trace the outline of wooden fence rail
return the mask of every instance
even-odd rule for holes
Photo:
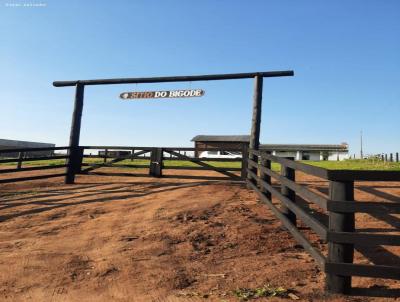
[[[197,149],[192,147],[149,147],[117,146],[82,146],[83,150],[100,150],[99,154],[95,155],[82,154],[83,159],[88,158],[96,158],[103,159],[103,163],[97,163],[93,164],[83,163],[80,166],[85,167],[90,166],[87,168],[81,169],[82,173],[87,173],[96,169],[104,167],[144,168],[148,168],[148,175],[155,177],[163,177],[163,170],[183,170],[214,171],[235,180],[244,178],[244,174],[247,173],[247,149],[227,148],[220,149],[218,148],[202,148],[201,151],[226,151],[235,152],[246,155],[238,158],[226,158],[196,157],[187,155],[186,152],[192,152],[194,154]],[[223,162],[240,163],[241,167],[218,167],[206,162]],[[143,160],[149,160],[149,165],[139,164],[119,164],[122,160],[132,160],[136,159]],[[164,163],[169,160],[190,162],[195,166],[167,165]],[[121,151],[131,151],[131,154],[112,156],[112,152]],[[241,171],[240,175],[231,173]],[[102,173],[102,175],[107,175],[107,173]],[[103,150],[108,152],[100,151]]]
[[[0,170],[0,174],[4,174],[20,172],[66,168],[65,173],[56,176],[65,176],[65,183],[71,183],[75,179],[75,175],[83,173],[89,173],[97,169],[105,167],[135,168],[138,169],[149,169],[148,175],[155,177],[161,177],[163,169],[210,171],[214,171],[234,179],[241,179],[247,171],[247,156],[236,158],[199,158],[186,155],[187,151],[193,153],[198,149],[191,147],[165,147],[161,148],[151,147],[123,146],[79,146],[72,149],[67,147],[25,148],[0,150],[0,154],[9,153],[13,152],[18,154],[18,157],[0,159],[0,164],[5,164],[16,165],[15,168],[6,167]],[[65,160],[65,163],[23,167],[24,162],[38,161],[39,162],[46,160]],[[40,156],[36,157],[28,156],[27,152],[44,151],[55,151],[58,150],[65,150],[68,154],[56,154],[49,156]],[[0,183],[4,183],[38,179],[44,179],[44,175],[35,176],[16,178],[1,178]],[[241,167],[216,167],[206,162],[224,162],[241,163]],[[216,148],[202,148],[201,151],[226,151],[237,152],[247,155],[247,150],[241,150],[229,148],[220,149]],[[191,162],[194,166],[177,165],[165,165],[164,162],[169,160]],[[149,164],[128,164],[120,163],[126,160],[136,160],[149,160]],[[102,159],[102,162],[90,163],[84,161],[89,158]],[[105,150],[96,154],[91,154],[90,150]],[[116,155],[119,151],[124,151],[124,155]],[[241,171],[240,176],[234,173]],[[107,172],[101,173],[107,176]],[[129,150],[129,154],[125,153]]]
[[[45,165],[29,166],[24,167],[23,164],[26,162],[37,162],[49,160],[63,160],[67,161],[69,158],[68,154],[41,156],[33,156],[32,153],[43,151],[51,151],[64,150],[68,153],[69,147],[45,147],[41,148],[29,148],[7,149],[0,149],[0,155],[10,153],[18,153],[18,158],[4,158],[0,159],[0,164],[15,165],[15,168],[8,168],[0,169],[0,174],[5,174],[30,171],[49,170],[58,169],[67,167],[67,163],[54,164],[54,163],[49,164]],[[36,175],[23,177],[19,177],[5,178],[0,179],[0,183],[11,183],[15,182],[26,181],[56,177],[65,176],[67,173],[52,173],[54,174]]]
[[[400,235],[388,235],[364,233],[355,231],[355,213],[400,213],[400,203],[386,202],[359,202],[354,200],[354,180],[400,180],[400,173],[391,171],[331,171],[297,162],[287,158],[276,157],[264,151],[254,150],[249,150],[250,155],[248,161],[248,186],[258,193],[260,198],[272,211],[293,236],[315,260],[316,262],[326,274],[326,282],[328,290],[335,293],[349,293],[351,289],[351,276],[357,276],[396,279],[400,280],[400,266],[353,264],[354,245],[365,245],[374,246],[385,245],[400,246]],[[329,198],[309,190],[306,186],[296,183],[295,178],[297,170],[329,181]],[[313,245],[299,230],[296,226],[296,220],[300,220],[328,244],[328,252],[327,257]],[[315,204],[327,213],[328,224],[325,224],[314,216],[309,210],[296,203],[296,195],[311,203]],[[281,174],[271,170],[271,162],[281,163]],[[271,177],[280,183],[281,191],[271,184]],[[281,207],[277,207],[277,202],[273,201],[272,197],[276,198]],[[261,159],[256,161],[251,158]]]

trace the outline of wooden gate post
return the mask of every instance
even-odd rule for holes
[[[271,161],[265,158],[266,157],[262,155],[264,154],[263,152],[261,155],[261,165],[266,168],[270,170],[271,170]],[[260,178],[266,182],[267,184],[271,185],[271,176],[265,173],[261,170],[260,173]],[[270,201],[272,200],[271,192],[267,190],[261,186],[261,190]],[[268,153],[267,154],[271,153],[267,151],[264,153]]]
[[[156,148],[152,148],[150,154],[149,172],[150,177],[151,176],[154,176],[154,165],[156,162],[156,158],[155,154],[156,152]]]
[[[161,177],[162,175],[163,155],[163,149],[161,148],[153,148],[151,152],[150,167],[149,174],[154,177]]]
[[[25,152],[19,152],[19,155],[17,165],[17,169],[21,169],[22,167],[22,163],[23,159],[25,156]]]
[[[281,165],[281,175],[289,180],[294,181],[295,181],[295,170],[282,164]],[[282,195],[286,197],[292,201],[294,204],[296,201],[296,193],[288,187],[281,184],[281,191]],[[287,207],[283,204],[281,204],[281,210],[284,215],[296,226],[296,215]],[[285,157],[288,159],[294,160],[294,158],[292,157]]]
[[[106,163],[107,161],[108,153],[108,149],[105,149],[103,161],[103,163]]]
[[[76,166],[75,164],[76,169],[75,173],[78,174],[82,174],[82,165],[84,154],[84,147],[78,147],[77,161]]]
[[[254,150],[258,150],[260,142],[259,143],[260,133],[261,116],[262,102],[263,78],[264,77],[256,75],[254,79],[254,84],[253,107],[252,122],[250,138],[249,149]],[[253,160],[254,162],[258,163],[258,156],[254,155],[253,153],[249,152],[249,159]],[[257,168],[249,165],[248,167],[253,173],[257,175]],[[250,175],[247,175],[247,181],[255,183],[255,182]]]
[[[353,263],[354,253],[354,244],[328,242],[328,262],[333,263]],[[329,231],[338,232],[355,232],[355,217],[354,213],[347,213],[335,212],[329,211]],[[352,181],[341,182],[337,181],[330,181],[329,186],[329,198],[333,201],[354,201],[354,182]],[[345,276],[329,273],[326,274],[326,284],[328,292],[345,294],[350,292],[351,288],[351,276]]]
[[[76,167],[79,162],[79,143],[81,124],[82,112],[83,108],[84,90],[84,85],[77,81],[76,87],[74,109],[72,117],[72,121],[70,135],[69,149],[68,153],[69,157],[67,161],[67,166],[65,180],[65,184],[73,184],[75,180],[75,176],[77,169]]]
[[[249,155],[248,146],[245,142],[242,147],[242,155],[241,172],[241,178],[244,180],[248,179],[247,178],[248,159]],[[198,157],[197,155],[196,157]]]

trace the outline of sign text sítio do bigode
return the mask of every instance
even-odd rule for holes
[[[181,98],[196,97],[200,97],[204,95],[204,91],[201,89],[191,89],[189,90],[182,90],[160,91],[155,91],[133,92],[124,92],[120,94],[120,98],[123,99],[138,99],[161,98]]]

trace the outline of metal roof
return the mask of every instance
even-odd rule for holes
[[[346,144],[261,144],[260,149],[272,151],[344,151],[348,152],[348,145]]]
[[[55,145],[56,144],[46,143],[35,142],[25,141],[14,140],[4,139],[0,139],[0,148],[24,148],[47,147],[54,147]]]
[[[198,142],[196,141],[203,142],[207,141],[210,142],[249,142],[250,140],[250,136],[248,135],[198,135],[191,139],[191,141],[192,141]]]
[[[339,151],[348,151],[348,146],[345,142],[341,144],[261,144],[260,149],[268,150],[273,151]],[[197,135],[190,141],[199,142],[240,142],[249,143],[250,139],[250,135]]]

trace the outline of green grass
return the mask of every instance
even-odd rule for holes
[[[288,298],[290,293],[288,290],[282,287],[273,287],[269,285],[264,285],[263,287],[255,288],[239,288],[233,291],[233,294],[241,301],[246,301],[260,298],[265,297],[277,297]],[[292,293],[292,297],[295,296]]]
[[[65,159],[55,159],[53,160],[31,161],[27,161],[23,162],[23,166],[42,166],[61,165],[65,163]],[[189,161],[171,160],[164,160],[163,162],[166,167],[170,166],[189,167],[194,167],[198,166],[198,165]],[[209,161],[206,163],[212,165],[210,166],[225,168],[241,168],[241,162],[217,162]],[[122,165],[149,165],[150,161],[146,159],[135,159],[132,161],[129,159],[127,159],[114,164],[115,166]],[[83,162],[86,163],[94,164],[98,163],[99,164],[103,163],[103,159],[93,158],[85,158]],[[10,166],[16,165],[16,162],[12,162],[10,163],[1,163],[0,165],[6,166]]]
[[[351,159],[353,160],[335,161],[302,161],[303,163],[323,168],[331,170],[342,170],[340,169],[349,170],[381,170],[400,171],[400,162],[384,162],[380,160],[361,160]]]
[[[346,160],[342,161],[301,161],[302,163],[311,165],[331,170],[338,170],[342,169],[349,170],[383,170],[400,171],[400,163],[392,162],[385,162],[378,160]],[[23,162],[23,167],[32,166],[42,166],[61,165],[65,163],[65,159],[55,159],[53,160],[31,161]],[[171,160],[164,160],[164,166],[168,167],[172,166],[187,167],[196,167],[198,165],[189,161]],[[209,161],[205,163],[215,167],[226,168],[241,168],[241,162],[217,162]],[[128,159],[115,164],[115,166],[122,165],[149,165],[149,160],[141,159],[136,159],[132,161]],[[103,159],[93,158],[85,158],[83,163],[103,163]],[[280,164],[276,163],[272,163],[272,171],[280,171]],[[1,163],[0,166],[12,166],[16,165],[16,161],[12,163]]]

